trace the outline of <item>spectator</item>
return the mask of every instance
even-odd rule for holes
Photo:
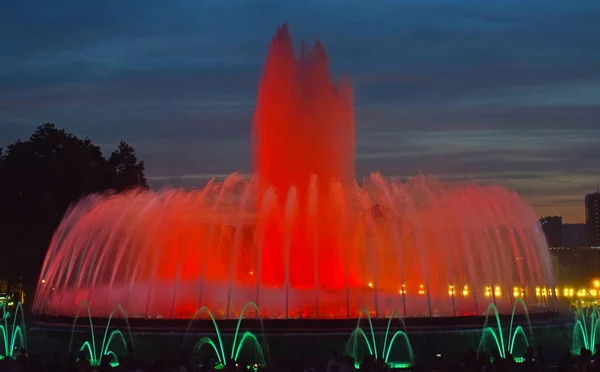
[[[327,372],[338,372],[340,368],[340,359],[339,354],[335,349],[331,358],[328,363],[327,368]]]

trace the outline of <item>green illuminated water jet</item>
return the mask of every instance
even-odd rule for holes
[[[580,300],[574,313],[574,319],[572,343],[572,353],[579,355],[582,347],[589,350],[594,354],[597,352],[596,347],[596,342],[597,334],[599,330],[600,310],[597,304],[592,305],[584,308]]]
[[[193,354],[199,354],[205,346],[209,347],[215,354],[221,368],[227,365],[228,361],[239,362],[241,352],[246,345],[250,346],[253,351],[253,360],[250,364],[255,365],[266,366],[269,358],[269,352],[264,329],[264,325],[257,305],[253,302],[247,302],[242,308],[237,322],[231,346],[230,353],[226,352],[221,331],[213,315],[207,307],[201,307],[195,313],[187,328],[182,341],[182,348],[184,348],[186,341],[190,336],[190,332],[195,321],[199,320],[203,314],[209,317],[214,327],[216,340],[206,336],[200,338],[194,345],[192,351]],[[244,318],[249,309],[253,309],[256,314],[262,336],[262,346],[255,334],[249,331],[245,331],[241,333],[242,320],[250,318]]]
[[[519,297],[515,299],[512,310],[508,336],[508,346],[505,342],[504,334],[498,310],[494,303],[490,303],[486,310],[484,323],[481,337],[478,348],[478,354],[488,349],[488,341],[492,340],[492,349],[495,348],[501,358],[507,358],[507,353],[512,355],[517,362],[523,361],[523,357],[527,348],[530,346],[530,342],[526,335],[525,331],[521,325],[514,327],[514,318],[517,305],[521,305],[524,311],[531,340],[533,343],[533,334],[528,312],[527,307],[523,299]],[[523,342],[524,346],[521,351],[514,348],[518,335]],[[493,313],[497,328],[489,324],[489,313]],[[516,350],[520,355],[515,355]]]
[[[11,323],[11,316],[6,304],[0,304],[0,341],[2,344],[0,350],[0,360],[6,358],[6,357],[15,358],[18,350],[27,348],[25,323],[22,303],[18,302],[15,307]]]
[[[118,357],[113,348],[115,340],[120,340],[126,353],[128,353],[128,344],[122,331],[118,329],[113,330],[109,333],[111,322],[116,313],[119,312],[123,317],[126,323],[130,344],[133,348],[133,340],[127,314],[119,303],[111,312],[103,333],[103,337],[100,349],[96,348],[96,334],[94,328],[90,307],[87,301],[83,300],[79,305],[75,318],[74,318],[69,346],[69,353],[72,353],[74,335],[77,322],[79,318],[81,310],[85,308],[87,312],[87,317],[89,321],[90,338],[80,346],[79,351],[85,351],[89,356],[91,366],[98,366],[104,356],[109,356],[111,359],[110,365],[114,367],[119,366]]]
[[[370,314],[367,308],[363,307],[360,311],[356,327],[352,332],[346,346],[346,353],[354,358],[356,368],[358,368],[365,355],[359,347],[362,342],[366,347],[366,354],[382,359],[387,364],[393,368],[408,368],[414,365],[415,358],[411,343],[408,337],[406,324],[398,311],[395,309],[389,317],[384,337],[382,350],[379,350],[377,341]],[[399,341],[403,341],[404,352],[408,354],[408,360],[402,361],[394,361],[390,360],[390,354],[394,346]],[[364,316],[368,323],[368,330],[370,337],[366,334],[360,323]],[[400,329],[392,330],[392,320],[398,319]]]

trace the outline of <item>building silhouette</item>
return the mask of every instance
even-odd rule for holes
[[[549,216],[547,217],[543,217],[540,219],[540,223],[548,244],[550,248],[563,247],[563,228],[562,217],[558,216]]]
[[[597,247],[600,246],[600,191],[595,193],[587,194],[585,198],[586,229],[587,237],[587,243],[588,245]]]
[[[557,283],[561,285],[582,286],[586,286],[593,280],[597,280],[600,266],[600,249],[588,246],[582,246],[575,248],[564,247],[556,248],[550,248],[551,258],[551,262]]]
[[[587,236],[586,228],[587,228],[585,223],[576,223],[572,224],[564,223],[562,231],[562,242],[564,247],[574,248],[576,247],[585,246],[587,243],[586,234]]]

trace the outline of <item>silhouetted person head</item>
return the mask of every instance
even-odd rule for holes
[[[67,356],[65,360],[65,364],[69,365],[70,364],[75,364],[77,360],[77,356],[75,353],[71,352],[67,355]]]
[[[477,359],[477,354],[475,350],[471,348],[469,348],[465,353],[463,356],[463,359],[466,360],[472,360]]]
[[[77,353],[77,360],[80,361],[85,361],[89,360],[88,354],[85,351],[81,350]]]
[[[588,363],[591,359],[591,352],[587,349],[583,347],[580,350],[580,364]]]
[[[112,369],[111,362],[112,361],[110,356],[106,355],[104,355],[101,359],[99,369],[100,372],[110,371]]]
[[[78,372],[86,372],[91,371],[91,364],[88,358],[88,354],[84,351],[80,351],[78,354],[78,359],[76,363],[76,368]]]
[[[225,370],[229,372],[235,372],[240,370],[238,367],[238,363],[232,359],[229,359],[227,362]]]
[[[118,359],[117,360],[121,369],[133,369],[134,363],[129,356],[120,356],[116,358]]]
[[[491,364],[490,360],[490,356],[485,352],[481,352],[479,355],[479,360],[480,364],[485,365],[489,365]]]
[[[492,358],[493,358],[495,362],[497,360],[495,359],[499,359],[501,358],[500,354],[498,350],[493,350],[492,353]]]
[[[153,371],[159,372],[163,372],[164,370],[164,362],[160,359],[156,359],[153,363]]]
[[[132,360],[134,359],[134,351],[133,346],[131,342],[130,342],[126,344],[127,348],[128,357]]]
[[[342,355],[341,358],[341,364],[354,367],[355,361],[355,360],[352,356],[348,355]]]
[[[29,356],[26,368],[24,369],[28,372],[36,372],[43,371],[44,369],[41,359],[39,354],[33,354]]]
[[[571,352],[569,351],[565,351],[563,358],[561,362],[561,366],[567,367],[569,368],[572,366],[573,362],[573,356]]]
[[[20,352],[20,353],[16,358],[17,363],[22,367],[24,367],[27,363],[28,355],[27,357],[27,352],[25,349],[21,349]]]

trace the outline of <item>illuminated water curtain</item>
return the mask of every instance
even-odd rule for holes
[[[199,307],[209,307],[216,318],[239,318],[239,310],[249,301],[256,303],[267,318],[358,318],[361,308],[368,307],[373,317],[385,318],[400,308],[403,316],[471,315],[480,312],[478,303],[487,302],[486,287],[497,289],[491,293],[500,311],[509,312],[514,299],[509,290],[514,286],[523,288],[528,301],[537,301],[532,294],[536,286],[554,288],[548,248],[534,212],[517,194],[502,187],[443,183],[432,177],[415,177],[404,181],[373,173],[361,180],[354,179],[355,125],[352,88],[348,82],[334,83],[329,73],[327,53],[320,41],[296,54],[287,26],[282,26],[273,38],[259,87],[253,129],[254,174],[246,177],[234,173],[221,182],[212,181],[199,190],[136,191],[117,195],[91,195],[70,208],[54,235],[45,260],[33,307],[35,313],[73,315],[82,299],[93,303],[92,316],[107,316],[117,304],[122,304],[132,317],[191,318]]]

